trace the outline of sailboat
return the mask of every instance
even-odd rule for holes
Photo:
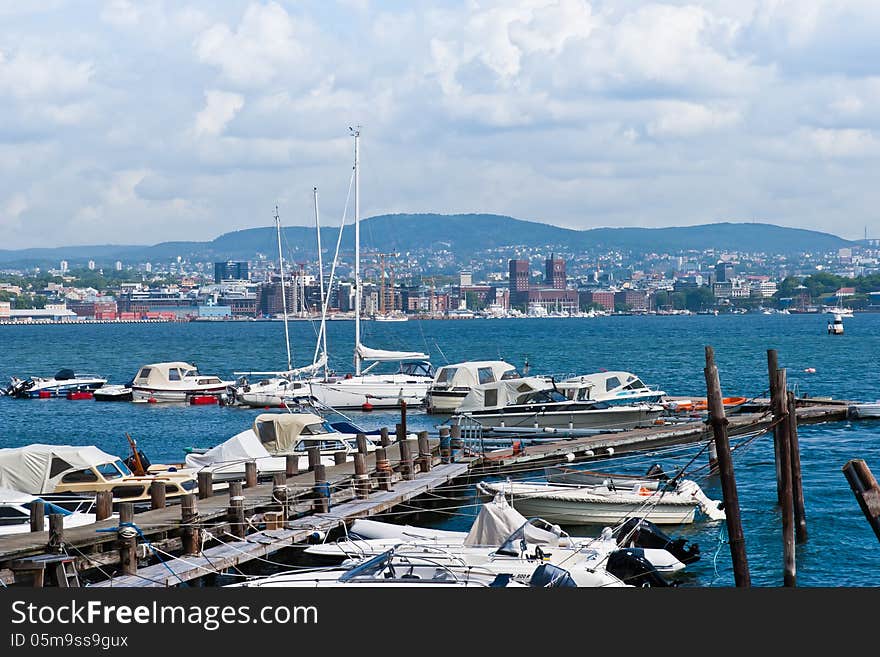
[[[359,181],[360,167],[359,138],[360,129],[351,129],[354,138],[355,236],[355,261],[354,266],[355,310],[354,315],[355,325],[354,374],[348,374],[343,377],[330,377],[325,375],[324,380],[310,380],[311,394],[322,405],[338,409],[356,408],[361,409],[396,407],[402,401],[411,406],[421,406],[424,402],[428,387],[433,382],[433,371],[428,354],[420,352],[394,351],[369,348],[361,343],[361,326],[360,233]],[[397,371],[390,374],[371,373],[383,363],[398,363]]]

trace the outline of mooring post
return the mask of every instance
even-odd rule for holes
[[[395,438],[396,442],[400,443],[402,441],[406,438],[406,431],[404,425],[398,422],[395,426]]]
[[[37,499],[30,504],[30,532],[41,532],[45,530],[45,504],[43,500]]]
[[[291,478],[299,474],[299,456],[294,454],[287,454],[285,458],[285,474],[287,478]]]
[[[796,587],[795,537],[794,530],[794,513],[792,481],[791,450],[789,443],[789,423],[791,419],[787,409],[787,403],[783,403],[784,414],[779,425],[779,456],[778,469],[781,474],[780,486],[782,493],[782,502],[781,507],[784,566],[783,581],[785,587]],[[782,400],[786,400],[787,390],[786,369],[778,369],[777,374],[777,393]]]
[[[280,504],[285,520],[287,516],[287,505],[289,494],[289,490],[286,481],[286,473],[277,472],[273,474],[273,499]]]
[[[64,514],[53,513],[49,515],[49,538],[47,546],[47,551],[53,553],[60,553],[64,551],[64,529],[63,522]]]
[[[244,488],[253,488],[257,486],[257,466],[254,460],[245,462],[245,479]]]
[[[718,460],[717,449],[714,440],[709,442],[708,449],[708,453],[709,475],[718,475]]]
[[[785,393],[778,390],[778,380],[777,376],[778,366],[778,352],[774,349],[768,349],[767,353],[770,402],[770,408],[774,425],[773,433],[774,437],[774,461],[776,470],[777,492],[777,503],[782,505],[782,474],[780,468],[780,421],[785,409],[781,399]]]
[[[880,539],[880,486],[865,461],[861,459],[854,459],[847,462],[842,469],[862,511],[879,541]]]
[[[134,575],[137,571],[137,535],[132,526],[134,519],[134,506],[132,502],[119,503],[119,524],[118,528],[119,544],[119,555],[122,573],[126,575]]]
[[[244,505],[243,486],[241,481],[231,481],[228,486],[229,498],[227,513],[228,521],[230,525],[230,531],[236,538],[242,538],[246,535],[244,509]]]
[[[184,554],[198,554],[200,551],[199,530],[197,524],[197,512],[196,495],[190,493],[181,497],[182,550]]]
[[[165,508],[166,502],[166,490],[165,483],[161,481],[152,481],[149,487],[151,510],[155,510]]]
[[[366,455],[368,452],[367,436],[363,433],[358,433],[356,436],[357,451],[361,454]]]
[[[388,447],[391,443],[389,436],[389,432],[388,428],[384,426],[380,428],[380,443],[382,447]]]
[[[321,463],[320,445],[307,449],[308,459],[308,471],[314,471],[315,467]]]
[[[808,537],[803,489],[797,418],[795,394],[790,390],[787,394],[789,420],[788,424],[789,434],[789,444],[791,452],[790,460],[791,464],[794,513],[795,539],[797,543],[805,543]]]
[[[398,432],[398,441],[402,439],[406,439],[407,431],[407,405],[406,401],[402,397],[402,392],[399,402],[400,402],[401,416],[400,428]]]
[[[354,486],[355,494],[358,499],[365,499],[369,496],[370,486],[369,477],[367,473],[366,456],[359,452],[354,455],[354,467],[355,471]]]
[[[392,491],[391,480],[391,466],[387,455],[387,451],[385,447],[380,447],[375,450],[376,462],[376,469],[379,489],[383,491]]]
[[[314,502],[313,507],[315,513],[327,513],[330,508],[330,487],[326,477],[326,466],[319,464],[314,467]]]
[[[399,442],[400,462],[400,470],[403,480],[410,480],[414,479],[414,471],[411,441],[404,439]]]
[[[735,583],[736,587],[750,587],[750,576],[743,533],[734,472],[727,432],[728,421],[725,415],[718,372],[715,362],[713,347],[706,346],[705,351],[706,365],[704,372],[707,388],[707,399],[709,414],[709,422],[713,429],[714,440],[717,450],[723,497]]]
[[[199,471],[197,476],[198,488],[198,499],[207,499],[213,496],[213,476],[212,471]]]
[[[451,448],[450,431],[449,427],[444,426],[439,429],[439,439],[440,443],[439,448],[441,463],[445,464],[450,462],[451,458]]]
[[[463,443],[461,435],[461,426],[456,424],[450,427],[450,462],[455,462],[458,456],[460,456],[463,449]]]
[[[427,431],[419,431],[418,436],[419,466],[420,472],[430,472],[432,465],[432,456],[429,444],[428,433]]]
[[[99,491],[96,495],[95,507],[96,513],[96,521],[104,520],[112,516],[113,502],[113,496],[112,491]]]
[[[347,454],[345,450],[339,450],[334,452],[334,464],[339,465],[345,463],[347,459]]]

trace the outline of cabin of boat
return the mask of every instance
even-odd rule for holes
[[[557,383],[557,387],[568,399],[580,401],[602,401],[614,404],[639,402],[658,403],[666,395],[665,391],[652,389],[642,382],[638,376],[629,372],[621,371],[609,371],[569,378]]]
[[[131,388],[133,401],[186,401],[194,395],[223,395],[233,382],[221,380],[218,376],[200,374],[195,365],[185,362],[166,362],[146,365],[140,368],[133,380]]]
[[[462,401],[474,386],[491,383],[503,380],[517,379],[521,378],[519,373],[514,366],[504,361],[470,361],[443,366],[438,370],[427,392],[427,411],[435,413],[450,413],[457,410]]]
[[[155,481],[164,481],[168,498],[186,495],[196,487],[195,479],[190,474],[178,472],[164,472],[158,475],[135,476],[122,460],[93,446],[80,446],[33,444],[24,447],[0,449],[0,486],[35,495],[52,494],[78,496],[111,490],[115,501],[138,502],[150,500],[150,486]]]

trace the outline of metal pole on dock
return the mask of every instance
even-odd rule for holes
[[[244,499],[242,482],[238,481],[229,482],[229,502],[227,510],[228,521],[230,525],[230,531],[236,538],[243,538],[246,534],[244,511]]]
[[[41,532],[45,530],[45,504],[43,500],[36,499],[32,502],[30,508],[30,532]]]
[[[198,512],[196,502],[196,496],[191,493],[184,495],[181,500],[182,549],[184,554],[198,554],[200,551],[199,531],[196,525]]]
[[[718,372],[714,358],[714,349],[707,345],[705,351],[706,365],[704,372],[707,388],[707,398],[709,414],[709,422],[713,428],[714,440],[718,455],[718,460],[731,555],[733,564],[735,584],[738,587],[750,587],[750,576],[743,533],[734,472],[727,432],[728,421],[725,415]]]
[[[119,556],[121,565],[122,573],[126,575],[134,575],[137,571],[137,547],[136,534],[130,526],[133,522],[134,518],[134,503],[126,502],[119,504]]]
[[[880,539],[880,486],[865,461],[861,459],[854,459],[847,462],[842,469],[862,511],[879,541]]]
[[[770,406],[772,413],[773,421],[776,423],[774,427],[774,459],[776,470],[777,492],[777,503],[782,505],[782,491],[781,487],[782,475],[780,467],[780,427],[779,420],[784,413],[784,409],[778,385],[777,374],[778,368],[778,352],[774,349],[768,349],[767,352]]]
[[[779,459],[778,464],[781,475],[780,487],[782,491],[782,503],[781,507],[784,566],[784,586],[789,587],[796,586],[795,540],[794,531],[794,512],[792,484],[791,449],[789,443],[789,424],[791,418],[786,409],[781,421],[777,426],[779,430]],[[777,372],[777,394],[781,397],[786,394],[787,387],[786,370],[781,368]],[[782,406],[787,409],[787,405]]]
[[[166,505],[166,492],[165,483],[161,481],[153,481],[150,485],[151,510],[163,509]]]
[[[808,537],[805,508],[798,431],[795,394],[790,390],[787,394],[789,421],[789,444],[791,452],[791,461],[794,513],[795,535],[796,543],[805,543]]]
[[[96,495],[95,505],[96,515],[96,521],[104,520],[112,516],[113,500],[113,496],[112,491],[99,491]]]

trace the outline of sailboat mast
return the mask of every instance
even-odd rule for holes
[[[360,319],[361,297],[360,264],[360,239],[359,218],[360,214],[359,207],[359,127],[352,130],[354,136],[355,200],[355,266],[354,270],[355,286],[355,351],[354,355],[355,367],[355,374],[360,375],[361,371],[361,361],[359,353],[360,341]]]
[[[325,379],[327,378],[328,372],[328,366],[326,362],[327,352],[326,320],[325,305],[324,299],[325,293],[323,274],[323,265],[321,239],[318,198],[318,193],[317,186],[313,188],[317,240],[318,262],[320,285],[320,296],[322,308],[321,325],[320,332],[322,341],[323,353],[325,357],[324,372]]]
[[[279,260],[279,264],[282,299],[283,316],[286,348],[287,352],[287,367],[288,371],[292,371],[292,361],[289,336],[285,281],[281,237],[281,228],[277,205],[276,204],[274,220],[275,218],[277,236]]]

